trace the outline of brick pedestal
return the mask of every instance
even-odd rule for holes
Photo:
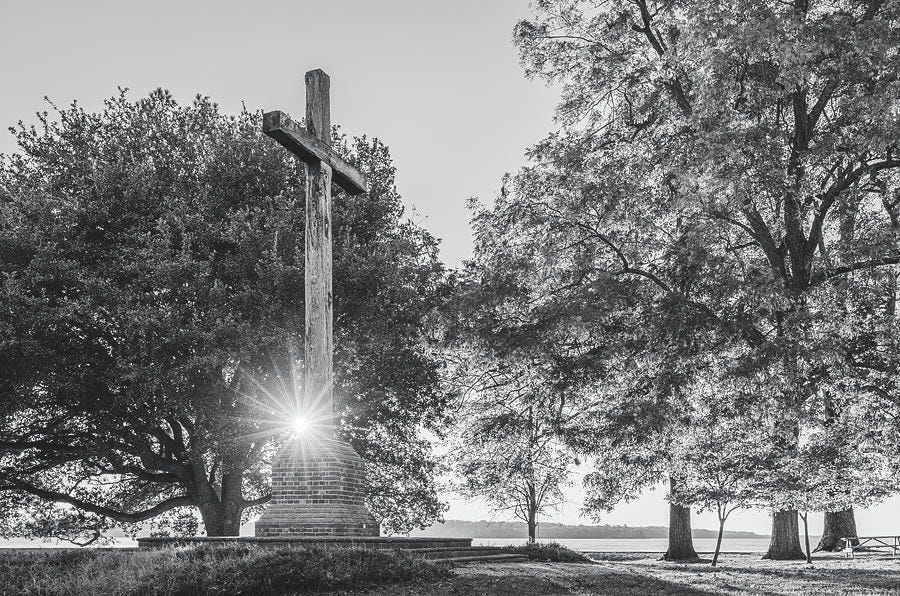
[[[256,524],[255,536],[261,537],[310,536],[379,536],[379,525],[366,507],[364,497],[365,463],[347,442],[330,439],[308,439],[298,438],[287,442],[275,457],[272,470],[272,500]]]

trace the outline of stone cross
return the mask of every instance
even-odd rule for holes
[[[332,181],[352,196],[368,191],[366,178],[331,148],[330,79],[321,69],[308,71],[305,76],[306,94],[305,128],[296,123],[280,110],[264,113],[263,131],[303,161],[306,180],[305,193],[306,208],[305,227],[305,360],[304,407],[315,422],[322,421],[321,430],[329,437],[334,437],[332,356],[333,352],[332,321],[332,232],[331,227]]]

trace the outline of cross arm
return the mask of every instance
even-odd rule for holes
[[[280,111],[272,111],[264,114],[263,121],[263,132],[277,141],[303,161],[312,164],[323,162],[332,168],[333,181],[344,190],[352,195],[362,194],[368,191],[367,181],[364,175],[348,163],[330,147],[291,119],[288,115]]]

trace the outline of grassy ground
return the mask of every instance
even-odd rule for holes
[[[709,567],[709,561],[693,564],[662,563],[656,553],[590,553],[590,562],[578,562],[578,557],[565,549],[544,545],[518,549],[532,558],[529,562],[461,565],[451,570],[398,552],[359,549],[313,548],[268,550],[249,547],[173,549],[153,551],[0,551],[0,595],[184,596],[306,594],[314,592],[376,596],[468,596],[619,595],[623,596],[740,594],[745,595],[816,594],[900,594],[900,558],[867,554],[848,560],[837,554],[818,557],[810,567],[803,562],[762,561],[759,554],[724,554],[717,569]]]
[[[267,549],[249,546],[222,547],[218,546],[139,551],[90,549],[49,552],[13,550],[0,553],[0,595],[33,596],[258,596],[303,594],[344,589],[359,589],[405,582],[434,580],[448,575],[447,569],[401,552],[367,549],[309,547],[285,549]]]
[[[400,596],[487,595],[510,596],[565,595],[619,595],[623,596],[674,595],[708,596],[719,594],[761,595],[804,594],[826,595],[849,594],[900,594],[900,560],[871,554],[848,560],[837,554],[818,558],[810,567],[802,562],[774,562],[761,560],[759,554],[746,555],[724,554],[717,569],[711,568],[707,562],[687,565],[661,562],[658,554],[640,553],[592,553],[595,564],[529,562],[525,563],[472,565],[455,568],[453,577],[432,581],[422,581],[386,589],[365,591],[366,596]]]

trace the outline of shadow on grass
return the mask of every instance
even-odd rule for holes
[[[812,567],[806,567],[790,569],[760,568],[747,568],[733,567],[728,570],[742,575],[766,577],[771,580],[787,582],[801,580],[812,583],[825,583],[837,585],[843,585],[855,592],[866,593],[873,590],[900,590],[900,570],[831,568],[816,567],[814,562]]]
[[[445,591],[434,584],[417,586],[416,594],[420,596],[442,596],[446,594],[456,594],[502,596],[572,595],[577,594],[632,596],[680,595],[689,596],[712,596],[717,593],[678,582],[661,579],[642,574],[613,570],[600,570],[595,567],[585,567],[591,571],[573,571],[572,565],[560,568],[555,564],[550,564],[545,568],[538,569],[507,566],[508,572],[501,575],[482,573],[463,573],[443,584],[452,586],[452,591]]]
[[[710,564],[712,558],[699,558],[687,560],[669,561],[661,558],[661,554],[657,552],[585,552],[584,555],[594,561],[617,562],[627,562],[645,560],[649,560],[676,565],[687,565]]]
[[[592,594],[612,594],[625,596],[658,595],[711,596],[718,593],[678,582],[660,579],[641,574],[618,572],[606,572],[592,576],[594,583]],[[602,583],[595,582],[600,579]]]
[[[606,552],[602,551],[590,552],[591,551],[582,553],[593,561],[626,562],[650,559],[658,559],[660,553],[640,552]]]

